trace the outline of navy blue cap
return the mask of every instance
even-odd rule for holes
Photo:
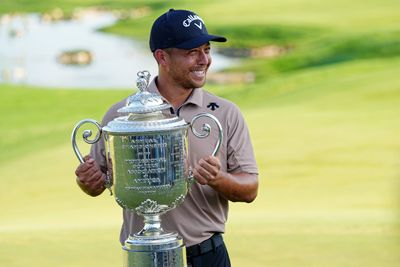
[[[225,37],[208,34],[204,21],[196,14],[191,11],[170,9],[170,10],[157,18],[153,24],[151,31],[149,44],[152,52],[158,49],[173,48],[190,49],[198,47],[210,41],[223,42],[228,41]]]

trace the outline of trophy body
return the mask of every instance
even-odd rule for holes
[[[145,225],[142,231],[129,236],[124,245],[125,266],[185,266],[186,257],[182,239],[175,233],[165,233],[161,227],[160,215],[177,206],[184,200],[190,183],[188,174],[185,169],[185,153],[187,127],[183,126],[173,131],[145,133],[130,135],[107,132],[106,152],[109,156],[108,161],[112,167],[113,181],[112,191],[118,204],[125,209],[129,209],[143,216]]]
[[[173,208],[183,200],[188,190],[188,176],[185,166],[186,126],[174,131],[150,133],[138,135],[118,135],[111,133],[107,133],[106,151],[109,156],[108,161],[112,167],[114,182],[112,189],[117,202],[124,208],[136,210],[139,213],[144,215],[148,214],[161,213]],[[136,198],[131,198],[133,193]]]
[[[183,202],[188,191],[194,180],[187,160],[187,141],[189,127],[196,137],[203,138],[209,135],[211,128],[208,124],[203,124],[202,132],[197,132],[193,126],[196,120],[201,117],[210,117],[218,127],[219,133],[219,138],[212,155],[216,155],[222,140],[222,132],[221,125],[215,117],[206,113],[195,116],[190,123],[172,115],[165,115],[162,111],[170,108],[169,104],[162,100],[158,94],[153,94],[146,91],[150,77],[148,72],[139,72],[138,85],[140,92],[128,98],[126,106],[117,111],[124,115],[111,120],[103,129],[95,120],[88,119],[80,121],[75,127],[72,134],[72,142],[73,148],[79,160],[83,162],[82,156],[75,142],[77,131],[82,124],[89,123],[95,124],[99,131],[94,140],[88,140],[92,133],[86,130],[83,134],[83,139],[90,144],[96,143],[102,136],[104,140],[108,169],[106,185],[114,195],[117,203],[123,208],[134,212],[144,217],[144,227],[139,233],[131,233],[124,246],[124,266],[128,267],[139,266],[186,266],[186,260],[185,249],[182,238],[176,233],[168,233],[162,229],[160,215],[174,208]]]

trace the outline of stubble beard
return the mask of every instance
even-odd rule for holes
[[[186,76],[185,74],[186,77],[181,77],[178,79],[177,80],[181,87],[185,89],[190,90],[203,87],[206,82],[207,72],[207,70],[205,70],[204,78],[200,81],[189,76],[193,75],[189,72]]]

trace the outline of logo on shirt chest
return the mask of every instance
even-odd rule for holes
[[[210,102],[208,106],[206,107],[212,110],[213,111],[214,111],[219,108],[219,105],[218,104],[214,102]]]

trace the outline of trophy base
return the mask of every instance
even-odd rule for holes
[[[183,244],[183,240],[175,233],[168,233],[156,236],[145,236],[138,234],[131,236],[125,241],[125,245],[123,246],[124,254],[124,267],[182,267],[186,266],[186,252],[185,247]]]

